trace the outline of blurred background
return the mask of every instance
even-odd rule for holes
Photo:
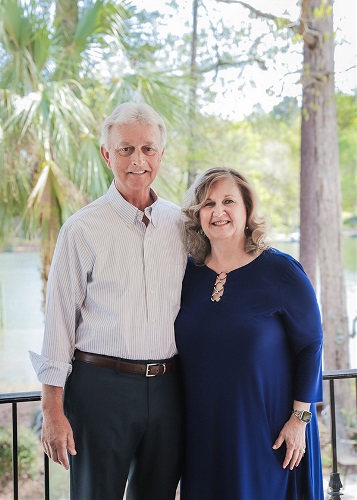
[[[313,282],[322,311],[325,334],[325,369],[357,368],[356,316],[357,312],[357,116],[356,69],[356,2],[349,0],[247,0],[133,1],[103,0],[0,0],[0,393],[41,390],[28,359],[28,350],[41,351],[47,277],[59,228],[74,211],[105,193],[113,177],[101,157],[98,143],[102,121],[121,101],[145,101],[164,117],[169,132],[161,171],[153,186],[159,195],[180,205],[185,192],[198,173],[213,166],[228,166],[244,172],[255,184],[261,201],[261,212],[270,215],[272,245],[299,259]]]

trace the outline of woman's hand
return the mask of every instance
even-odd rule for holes
[[[306,432],[306,424],[300,420],[294,415],[292,414],[289,420],[286,422],[273,446],[274,450],[279,449],[285,440],[286,446],[286,455],[282,466],[284,469],[289,465],[290,470],[298,466],[305,452],[306,444],[306,440],[305,436]]]

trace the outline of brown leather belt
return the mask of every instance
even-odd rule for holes
[[[81,362],[88,363],[118,371],[134,374],[138,374],[150,377],[161,375],[174,371],[176,365],[174,357],[165,362],[151,363],[141,363],[124,361],[120,358],[84,352],[82,351],[76,350],[74,354],[74,359]]]

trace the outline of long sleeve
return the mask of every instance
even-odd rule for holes
[[[46,304],[45,327],[44,338],[41,355],[30,352],[30,357],[40,382],[51,385],[63,386],[71,370],[71,361],[74,350],[76,329],[81,319],[81,306],[86,296],[87,281],[90,277],[90,272],[93,265],[93,260],[90,256],[86,245],[79,231],[74,232],[71,226],[65,225],[60,232],[54,254],[48,282]]]
[[[288,267],[281,277],[280,284],[280,293],[283,310],[282,312],[290,347],[294,358],[294,399],[309,402],[322,401],[322,354],[323,336],[320,313],[315,293],[311,283],[300,263],[291,258],[288,263]]]

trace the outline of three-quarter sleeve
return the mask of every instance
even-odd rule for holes
[[[30,351],[30,359],[41,383],[63,387],[71,370],[71,362],[74,351],[76,329],[80,320],[81,306],[86,296],[87,281],[93,265],[93,260],[80,228],[65,224],[60,231],[55,250],[49,275],[46,298],[45,329],[41,355],[34,353]]]
[[[321,317],[315,293],[310,281],[299,262],[292,258],[288,262],[287,268],[280,278],[280,294],[282,306],[282,313],[290,348],[294,359],[294,399],[299,401],[310,402],[322,401],[322,355],[323,337]]]

